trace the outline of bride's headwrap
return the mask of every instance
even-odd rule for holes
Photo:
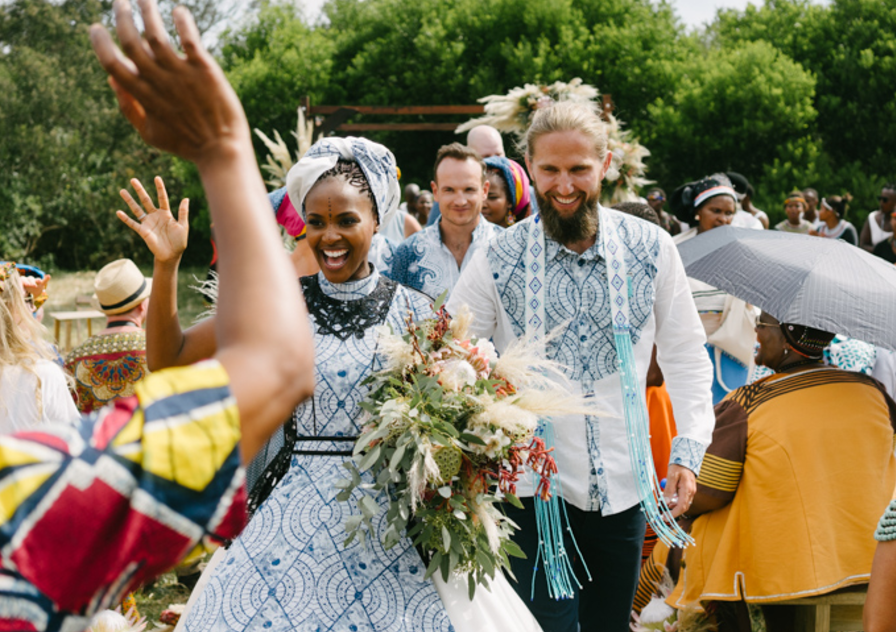
[[[401,198],[401,192],[398,180],[398,171],[394,154],[384,146],[361,137],[329,137],[320,140],[312,146],[299,162],[290,169],[287,178],[287,191],[294,208],[304,217],[304,201],[313,186],[325,173],[334,168],[339,160],[357,163],[366,179],[372,193],[380,225],[384,224],[397,209]]]

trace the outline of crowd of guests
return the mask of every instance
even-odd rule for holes
[[[754,189],[741,174],[719,172],[679,186],[670,197],[655,186],[637,200],[606,209],[593,198],[608,164],[606,132],[593,110],[557,105],[537,115],[521,160],[507,158],[499,132],[484,125],[436,152],[431,186],[400,185],[395,157],[387,147],[362,138],[323,138],[290,170],[286,186],[265,198],[242,111],[220,70],[202,48],[186,11],[176,14],[188,62],[152,37],[153,55],[146,55],[129,14],[118,11],[119,37],[142,73],[134,74],[103,29],[93,30],[94,44],[126,114],[147,141],[196,162],[207,188],[220,256],[216,314],[184,331],[177,318],[177,269],[188,239],[188,205],[173,214],[162,181],[156,179],[157,204],[135,180],[139,203],[122,190],[129,212],[118,217],[141,237],[155,258],[150,279],[129,259],[114,260],[96,273],[93,301],[107,318],[105,328],[61,359],[36,315],[46,298],[49,276],[26,266],[0,263],[0,469],[21,484],[3,506],[0,620],[4,629],[84,629],[94,614],[210,542],[223,543],[202,573],[180,625],[185,630],[309,629],[472,630],[577,630],[605,622],[628,625],[632,605],[643,623],[652,602],[691,613],[696,607],[716,616],[721,630],[749,626],[749,602],[761,603],[768,631],[795,629],[794,610],[774,603],[870,584],[867,629],[890,630],[896,576],[896,510],[886,510],[895,490],[896,366],[889,351],[797,323],[783,322],[728,293],[685,275],[675,246],[723,226],[770,229],[768,215],[753,205]],[[548,320],[565,328],[547,343],[551,359],[568,359],[567,377],[615,407],[616,348],[598,304],[611,261],[628,265],[634,350],[650,416],[653,455],[671,510],[696,545],[682,550],[659,542],[638,509],[623,431],[606,419],[577,418],[587,445],[560,436],[556,460],[571,476],[564,512],[579,535],[574,568],[596,576],[566,605],[546,598],[534,572],[539,545],[531,503],[513,515],[530,561],[514,561],[515,583],[498,574],[490,589],[467,598],[467,584],[424,575],[426,564],[409,537],[387,550],[380,541],[344,543],[344,521],[361,519],[361,510],[338,503],[334,492],[360,430],[366,378],[381,367],[377,329],[431,316],[433,298],[447,298],[449,311],[474,308],[477,331],[502,350],[527,330],[531,301],[548,299]],[[860,234],[846,219],[851,196],[821,196],[811,187],[788,195],[776,230],[841,240],[896,263],[896,184],[887,183]],[[177,96],[196,117],[216,123],[199,133],[148,95]],[[616,260],[597,238],[598,218],[622,235],[628,255]],[[551,277],[543,295],[531,291],[545,274],[530,263],[533,243],[543,249]],[[290,262],[281,253],[271,215],[298,240]],[[144,28],[161,33],[159,16],[149,9]]]

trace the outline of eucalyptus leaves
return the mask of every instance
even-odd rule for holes
[[[345,545],[374,533],[374,524],[383,525],[378,535],[388,549],[407,535],[429,556],[426,578],[439,571],[446,582],[452,573],[466,573],[471,599],[478,584],[486,584],[501,568],[509,570],[509,556],[526,557],[510,537],[517,526],[498,508],[501,501],[521,505],[515,494],[517,482],[527,467],[539,480],[536,492],[547,498],[556,464],[535,434],[539,417],[581,408],[574,397],[543,375],[553,367],[524,344],[513,346],[500,359],[489,341],[468,336],[472,317],[465,311],[452,320],[441,306],[441,299],[435,304],[436,318],[416,323],[409,320],[405,334],[399,336],[386,327],[379,332],[379,348],[385,357],[386,369],[368,378],[370,393],[360,407],[370,416],[354,449],[354,460],[345,464],[349,477],[338,482],[340,501],[357,502],[360,512],[347,519]],[[374,495],[389,493],[390,502],[382,524]]]

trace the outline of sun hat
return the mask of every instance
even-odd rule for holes
[[[93,306],[107,315],[112,315],[124,313],[136,307],[150,295],[152,279],[144,277],[134,262],[129,259],[119,259],[105,266],[97,273],[94,283],[95,292],[92,298]]]

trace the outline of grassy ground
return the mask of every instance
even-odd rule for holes
[[[51,313],[57,311],[71,311],[93,309],[91,305],[84,303],[76,304],[77,299],[88,299],[93,293],[93,283],[96,271],[67,272],[63,271],[50,271],[52,278],[48,290],[49,298],[44,307],[44,323],[53,339],[54,323]],[[148,629],[154,629],[152,623],[158,620],[160,613],[171,605],[187,603],[189,591],[177,582],[174,572],[162,576],[149,588],[139,592],[135,596],[140,614],[149,622]],[[178,301],[181,323],[186,329],[206,307],[202,296],[190,287],[198,284],[197,279],[205,279],[206,268],[196,267],[181,269],[178,279]],[[73,323],[72,330],[72,346],[76,346],[87,338],[86,324],[81,324],[80,333]],[[60,350],[65,353],[65,323],[60,329]],[[104,319],[96,319],[92,323],[94,333],[103,328]],[[144,270],[144,274],[151,276],[151,270]]]
[[[55,325],[51,313],[57,311],[73,311],[94,309],[86,302],[93,293],[93,283],[96,271],[67,272],[63,271],[50,271],[52,278],[48,290],[49,298],[43,309],[45,314],[43,322],[52,337]],[[206,307],[202,296],[189,286],[198,285],[197,278],[204,281],[206,269],[201,267],[181,268],[178,277],[178,301],[181,323],[184,328],[192,324],[194,320]],[[86,324],[82,324],[79,331],[77,324],[72,324],[71,347],[77,346],[87,338]],[[60,338],[57,342],[62,350],[66,352],[66,323],[61,323]],[[97,331],[103,327],[103,319],[92,320],[93,332]],[[151,270],[143,270],[147,276],[151,276]]]

